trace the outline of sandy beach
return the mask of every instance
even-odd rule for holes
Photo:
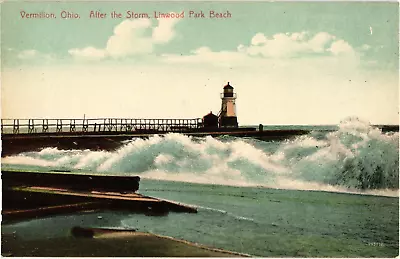
[[[237,253],[211,248],[203,246],[182,240],[142,232],[126,231],[104,231],[96,229],[93,233],[93,237],[79,237],[71,235],[63,237],[33,240],[21,240],[14,235],[2,235],[2,256],[9,257],[93,257],[239,257],[244,255]]]

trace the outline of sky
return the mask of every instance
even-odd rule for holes
[[[2,118],[106,118],[110,117],[139,118],[199,118],[210,112],[218,113],[221,107],[220,93],[227,81],[235,88],[238,121],[240,125],[273,124],[337,124],[348,117],[356,117],[374,124],[399,124],[398,36],[399,28],[398,3],[351,2],[126,2],[4,2],[1,7],[1,102]],[[23,18],[20,12],[54,14],[57,18]],[[184,18],[155,18],[153,13],[184,13]],[[127,11],[149,14],[149,18],[131,19],[126,17]],[[230,18],[209,18],[210,11],[217,13],[230,13]],[[189,18],[189,11],[204,12],[205,18]],[[90,11],[106,13],[106,18],[90,18]],[[81,18],[61,19],[62,11]],[[123,14],[121,18],[110,18],[112,11]]]

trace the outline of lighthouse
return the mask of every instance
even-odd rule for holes
[[[233,128],[237,128],[238,124],[236,114],[236,108],[235,103],[236,97],[236,93],[233,92],[234,88],[228,83],[223,88],[223,93],[221,93],[221,97],[222,101],[221,110],[219,114],[219,125],[220,127]]]

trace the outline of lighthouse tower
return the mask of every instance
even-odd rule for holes
[[[238,124],[236,114],[236,108],[235,103],[236,97],[236,93],[233,92],[234,88],[228,83],[223,88],[223,93],[221,93],[222,104],[221,109],[219,116],[219,125],[220,127],[224,127],[237,128]]]

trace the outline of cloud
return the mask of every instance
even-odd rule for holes
[[[340,40],[333,42],[331,46],[328,50],[334,54],[334,55],[347,54],[352,54],[354,53],[354,49],[346,42],[343,40]]]
[[[102,49],[98,49],[90,46],[82,49],[72,49],[68,51],[70,55],[75,56],[73,57],[79,58],[93,60],[98,60],[102,59],[106,57],[106,51]]]
[[[31,59],[37,56],[38,55],[38,51],[31,49],[29,50],[25,50],[20,52],[17,56],[19,59]]]
[[[151,53],[153,49],[153,41],[151,37],[146,36],[146,32],[151,26],[151,19],[139,19],[137,20],[126,20],[117,25],[114,30],[114,34],[108,39],[105,51],[110,57],[116,58],[140,54],[144,54]]]
[[[226,51],[214,52],[208,47],[203,46],[190,52],[193,54],[184,56],[173,54],[166,54],[162,55],[164,62],[171,63],[188,63],[192,64],[203,63],[209,64],[210,63],[221,66],[229,66],[232,64],[239,64],[246,61],[249,57],[245,54],[238,51],[237,52],[231,51]]]
[[[69,54],[78,59],[99,60],[109,57],[110,58],[120,58],[139,55],[148,54],[153,52],[155,46],[168,43],[176,36],[175,26],[179,19],[157,19],[158,24],[154,28],[151,19],[138,19],[136,20],[124,20],[114,28],[113,34],[107,41],[105,49],[101,49],[89,46],[81,49],[78,48],[70,49]]]
[[[32,62],[40,60],[43,61],[43,60],[47,62],[50,61],[54,60],[54,55],[52,54],[48,54],[42,53],[36,50],[32,49],[27,49],[29,50],[25,50],[18,52],[17,57],[19,59],[26,61]],[[11,48],[9,48],[8,51],[14,52],[15,50]]]
[[[204,46],[192,51],[190,55],[181,56],[183,55],[167,54],[163,55],[164,61],[172,63],[210,63],[214,65],[243,66],[249,65],[256,66],[268,63],[274,66],[285,63],[294,61],[294,58],[312,60],[320,59],[327,60],[345,56],[350,58],[345,62],[348,62],[355,58],[356,51],[348,42],[326,32],[321,32],[313,34],[302,30],[302,32],[286,33],[280,33],[270,36],[260,33],[255,34],[251,39],[249,45],[239,44],[236,50],[228,51],[213,51],[208,47]],[[365,46],[360,49],[365,52],[367,49]],[[354,60],[354,65],[358,60]]]
[[[304,42],[304,43],[312,52],[321,53],[325,52],[327,50],[327,46],[330,42],[331,44],[333,40],[336,39],[336,36],[330,34],[325,32],[320,32],[314,36],[309,40],[299,40],[300,42]]]
[[[264,44],[267,42],[267,39],[264,34],[260,33],[258,33],[252,38],[251,43],[251,44],[255,46],[259,45]]]
[[[168,42],[176,36],[176,31],[175,33],[174,28],[175,24],[178,22],[178,19],[160,19],[158,25],[158,26],[153,29],[152,38],[156,43],[164,43]]]
[[[282,58],[295,57],[301,55],[316,53],[324,53],[328,51],[327,47],[336,37],[325,32],[320,32],[312,36],[310,33],[303,31],[304,32],[286,33],[278,33],[269,38],[262,33],[257,33],[251,40],[251,45],[247,47],[242,47],[241,50],[252,56],[258,56],[270,58]]]

